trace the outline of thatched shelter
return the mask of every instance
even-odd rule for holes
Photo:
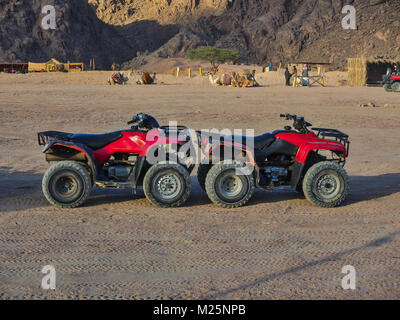
[[[24,73],[28,72],[28,63],[0,63],[0,72],[4,72],[11,73],[11,72]]]
[[[57,71],[70,72],[83,71],[84,69],[84,64],[82,63],[63,63],[53,58],[52,59],[46,62],[42,63],[35,63],[29,62],[28,64],[28,68],[29,72],[38,72],[42,71],[51,72]]]
[[[53,58],[52,59],[46,62],[42,63],[35,63],[29,62],[29,67],[28,65],[29,72],[38,72],[43,70],[48,72],[55,71],[68,71],[69,67],[69,63],[62,63]]]
[[[363,58],[349,58],[348,61],[348,86],[366,86],[369,84],[377,84],[382,81],[382,77],[386,72],[388,68],[392,68],[395,62],[390,60],[382,60]]]

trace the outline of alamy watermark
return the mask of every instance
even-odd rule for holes
[[[56,271],[54,266],[50,265],[47,265],[43,267],[41,271],[45,275],[42,279],[41,285],[42,289],[47,290],[51,289],[54,290],[56,289]]]
[[[350,265],[346,265],[345,267],[344,265],[341,271],[343,275],[344,273],[345,275],[342,279],[341,283],[343,290],[350,290],[348,289],[355,290],[356,288],[356,271],[355,267]]]
[[[42,14],[46,14],[45,15],[42,19],[42,20],[41,24],[43,29],[46,30],[52,29],[52,30],[56,29],[56,11],[54,6],[50,5],[47,5],[42,8]]]
[[[182,130],[178,128],[176,122],[170,122],[167,130],[154,129],[149,131],[146,136],[146,142],[154,142],[151,146],[146,155],[146,159],[150,164],[154,164],[167,161],[182,163],[188,166],[199,164],[215,164],[224,160],[234,161],[240,165],[236,170],[237,175],[249,175],[253,172],[254,166],[254,129],[248,129],[247,130],[237,129],[231,130],[226,128],[221,130],[215,129],[205,129],[198,131],[192,129],[186,128]]]
[[[356,20],[356,10],[354,6],[350,5],[347,5],[342,8],[342,14],[346,14],[346,15],[342,20],[342,28],[346,30],[350,30],[349,29],[353,30],[357,29]]]

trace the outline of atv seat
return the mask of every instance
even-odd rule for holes
[[[119,130],[118,132],[114,132],[105,134],[75,134],[70,136],[71,141],[85,145],[94,150],[100,149],[104,147],[121,138],[122,134]]]
[[[270,146],[276,139],[275,134],[268,133],[258,136],[253,137],[239,136],[225,136],[218,134],[206,132],[205,131],[202,135],[211,137],[214,140],[220,140],[221,142],[226,141],[233,143],[234,142],[241,143],[242,145],[246,145],[247,139],[251,139],[254,138],[254,149],[257,150],[263,150]]]
[[[276,139],[275,135],[270,133],[267,133],[262,135],[254,137],[254,148],[257,150],[263,150],[270,146]]]
[[[254,149],[257,150],[263,150],[267,148],[269,146],[276,140],[275,135],[268,133],[262,135],[253,137],[249,136],[251,137],[242,136],[238,138],[237,136],[229,136],[223,137],[227,140],[233,142],[237,141],[241,143],[242,145],[246,145],[248,141],[246,140],[249,139],[254,139]],[[220,139],[223,140],[225,139]]]

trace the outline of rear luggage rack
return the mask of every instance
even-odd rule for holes
[[[54,131],[46,131],[44,132],[39,132],[38,135],[38,144],[41,145],[46,145],[48,142],[50,137],[51,138],[66,141],[70,141],[70,137],[72,134],[64,132]]]
[[[349,154],[349,147],[350,143],[348,135],[340,131],[335,129],[319,128],[312,128],[312,130],[317,131],[317,136],[325,140],[330,140],[334,141],[339,142],[345,147],[346,151],[346,158]]]

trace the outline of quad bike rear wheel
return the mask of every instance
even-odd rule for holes
[[[191,182],[189,173],[185,167],[175,162],[164,162],[153,165],[147,172],[143,181],[143,186],[144,192],[147,198],[153,205],[164,208],[177,207],[183,205],[189,198],[191,191]]]
[[[392,92],[393,91],[392,88],[391,84],[387,83],[385,84],[384,85],[384,90],[387,92]]]
[[[392,83],[391,87],[393,92],[400,92],[400,82],[396,82]]]
[[[229,160],[225,160],[213,166],[209,171],[206,178],[205,186],[207,194],[211,201],[217,205],[224,208],[235,208],[243,206],[249,201],[253,194],[254,190],[254,179],[252,175],[237,175],[236,169],[242,167],[242,165],[238,163]]]
[[[328,208],[336,207],[343,203],[347,196],[348,192],[348,177],[346,171],[337,163],[329,161],[324,161],[314,164],[306,173],[303,182],[303,189],[305,197],[316,206]]]
[[[42,190],[47,200],[54,205],[63,208],[72,208],[77,207],[85,201],[89,195],[92,187],[92,183],[90,175],[87,169],[79,163],[75,161],[61,161],[52,165],[46,172],[42,181]]]

